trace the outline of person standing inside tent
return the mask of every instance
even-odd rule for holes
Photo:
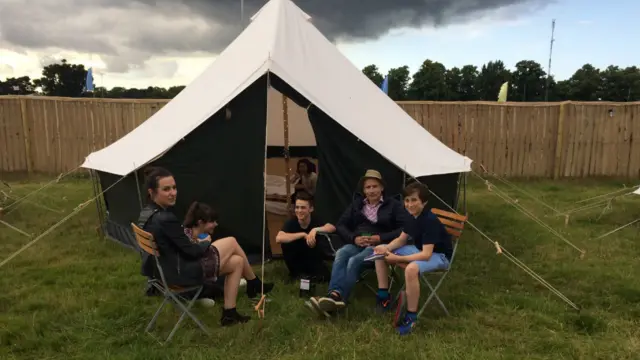
[[[173,175],[164,168],[157,167],[146,170],[145,187],[150,201],[142,210],[137,223],[140,228],[152,234],[160,255],[158,259],[168,285],[185,286],[197,286],[217,277],[220,273],[226,275],[224,294],[225,302],[220,325],[225,326],[248,321],[249,317],[239,314],[236,310],[236,298],[241,276],[247,280],[247,297],[254,298],[260,294],[263,285],[261,281],[253,272],[241,248],[233,237],[219,239],[214,244],[209,236],[195,242],[187,236],[181,224],[171,210],[176,203],[177,187]],[[194,209],[189,225],[194,225],[196,234],[215,227],[216,216],[210,208]],[[148,276],[156,273],[150,274],[152,258],[143,259],[143,273]],[[274,285],[270,283],[264,283],[264,293],[270,292]]]
[[[410,216],[399,201],[391,197],[383,197],[385,184],[380,172],[374,170],[367,170],[364,176],[360,179],[358,188],[363,192],[364,196],[358,193],[351,205],[347,208],[340,218],[336,226],[337,232],[346,244],[337,251],[333,265],[327,297],[312,297],[307,305],[320,314],[326,316],[346,306],[346,302],[361,273],[361,268],[365,258],[373,254],[373,247],[382,244],[386,244],[400,236],[406,223],[410,220]]]
[[[430,272],[438,270],[446,270],[449,266],[453,250],[453,244],[450,236],[445,227],[434,213],[425,209],[429,195],[429,191],[426,185],[419,183],[412,183],[405,188],[403,192],[405,207],[414,219],[404,232],[409,236],[402,236],[386,245],[379,245],[373,250],[377,254],[384,254],[385,258],[375,262],[379,288],[377,303],[384,310],[388,310],[390,306],[390,296],[388,290],[388,264],[396,264],[404,268],[406,291],[406,315],[397,321],[396,328],[401,335],[409,334],[416,324],[418,304],[420,295],[420,276],[426,272]],[[406,244],[408,240],[414,241],[410,246]],[[402,298],[399,304],[403,303]]]
[[[336,230],[335,226],[329,223],[322,222],[313,214],[314,208],[314,203],[313,198],[308,192],[299,192],[295,201],[295,216],[284,223],[281,231],[279,231],[276,237],[276,242],[281,244],[285,263],[289,271],[289,275],[291,279],[295,279],[301,276],[310,276],[320,281],[326,281],[329,277],[329,271],[323,262],[321,250],[316,246],[316,238],[318,232],[334,233]]]
[[[317,181],[316,164],[305,158],[301,159],[297,162],[297,169],[295,173],[291,177],[290,181],[294,184],[295,190],[291,198],[291,203],[295,205],[295,200],[298,193],[303,191],[311,195],[315,195]]]

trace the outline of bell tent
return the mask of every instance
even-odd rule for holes
[[[264,238],[266,157],[276,156],[283,141],[282,101],[278,101],[278,92],[285,95],[296,109],[297,115],[289,121],[291,147],[313,148],[318,164],[318,180],[316,192],[316,212],[327,221],[335,222],[352,198],[357,182],[367,169],[377,169],[384,175],[388,194],[400,193],[407,176],[419,179],[449,205],[456,206],[461,173],[470,172],[471,160],[447,147],[423,128],[351,63],[311,22],[311,18],[290,0],[271,0],[261,8],[241,34],[195,79],[179,94],[151,117],[132,131],[107,147],[90,154],[82,166],[91,170],[97,185],[107,190],[102,197],[106,211],[101,217],[106,236],[129,246],[136,247],[130,225],[138,216],[145,193],[142,180],[144,167],[150,165],[167,167],[175,176],[178,188],[178,201],[175,208],[176,215],[181,218],[193,200],[209,203],[219,211],[221,234],[234,235],[247,253],[260,254]]]

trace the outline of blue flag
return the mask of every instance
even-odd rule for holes
[[[92,91],[94,90],[93,77],[92,72],[92,68],[89,68],[87,72],[87,74],[85,84],[85,90],[88,91]]]
[[[386,94],[388,94],[388,74],[384,79],[381,86],[382,91]]]

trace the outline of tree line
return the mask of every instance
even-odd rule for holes
[[[388,95],[394,100],[473,101],[473,100],[496,101],[502,83],[509,82],[508,101],[527,101],[531,102],[546,101],[614,101],[619,102],[640,101],[640,69],[635,66],[623,68],[611,64],[605,69],[599,69],[586,63],[567,80],[556,81],[552,75],[548,77],[540,64],[531,60],[523,60],[517,63],[513,70],[509,70],[501,60],[491,61],[479,67],[469,65],[447,69],[443,64],[430,60],[425,60],[414,74],[410,74],[408,66],[393,68],[383,75],[375,64],[369,65],[362,70],[365,75],[378,86],[382,84],[384,77],[388,76]],[[28,76],[8,78],[0,82],[0,95],[30,95],[76,97],[133,98],[172,99],[182,90],[185,86],[134,88],[114,87],[110,89],[98,86],[91,92],[85,91],[85,81],[88,70],[81,64],[73,64],[63,61],[44,66],[41,78],[32,79]]]

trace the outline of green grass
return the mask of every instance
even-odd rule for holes
[[[160,346],[155,338],[143,330],[158,305],[158,298],[143,297],[144,280],[139,274],[139,255],[108,240],[101,240],[96,234],[97,216],[93,204],[0,269],[0,358],[5,359],[336,359],[348,358],[421,359],[633,359],[640,353],[640,239],[638,226],[631,226],[599,241],[593,238],[640,217],[640,197],[629,196],[615,202],[611,210],[601,215],[602,208],[572,216],[567,228],[562,217],[554,217],[551,211],[512,190],[511,195],[587,253],[582,260],[577,252],[488,191],[483,185],[474,181],[468,190],[470,220],[582,308],[576,312],[503,256],[496,254],[495,247],[470,228],[464,233],[453,270],[439,292],[453,316],[446,318],[433,302],[410,337],[399,338],[390,325],[391,315],[380,317],[373,313],[373,295],[363,285],[358,288],[348,317],[326,322],[311,316],[299,298],[296,284],[284,284],[286,270],[281,262],[267,264],[265,279],[277,283],[263,323],[255,319],[247,324],[224,329],[219,326],[220,307],[195,310],[213,332],[208,338],[187,320],[170,345]],[[56,214],[26,203],[2,219],[37,236],[72,211],[76,206],[92,196],[91,183],[85,179],[69,179],[33,196],[33,200],[64,212]],[[575,201],[619,189],[622,181],[553,181],[517,182],[523,188],[558,209],[570,209]],[[30,240],[0,224],[0,259],[4,259]],[[171,308],[160,317],[156,335],[166,336],[177,318]],[[39,187],[41,183],[11,182],[14,195],[23,195]],[[245,297],[240,298],[238,311],[255,314]]]

